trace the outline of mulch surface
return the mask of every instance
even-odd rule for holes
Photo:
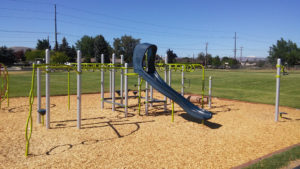
[[[94,94],[82,95],[82,129],[78,130],[76,126],[76,96],[71,96],[71,110],[67,110],[67,96],[51,96],[51,129],[47,129],[36,122],[36,98],[33,107],[33,131],[30,143],[30,155],[25,158],[25,125],[29,109],[28,98],[10,98],[10,107],[1,106],[0,115],[0,168],[229,168],[237,166],[300,142],[300,110],[281,106],[280,111],[288,112],[278,123],[274,122],[274,106],[270,105],[250,103],[213,98],[212,108],[204,107],[214,113],[213,118],[203,124],[199,121],[188,116],[179,106],[175,104],[175,121],[171,123],[171,111],[164,112],[162,103],[158,103],[149,108],[149,116],[144,116],[144,106],[142,106],[142,116],[138,115],[137,99],[129,99],[129,116],[124,119],[124,108],[118,108],[112,113],[110,104],[105,104],[105,110],[100,110],[100,94]],[[163,99],[160,94],[155,93],[156,98]],[[41,100],[45,106],[45,97]],[[167,108],[171,110],[170,103]]]

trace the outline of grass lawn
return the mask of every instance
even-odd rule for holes
[[[261,168],[268,169],[277,169],[288,165],[289,162],[292,161],[299,159],[300,159],[300,146],[298,146],[291,149],[281,153],[274,155],[269,158],[259,161],[259,162],[248,167],[245,168],[248,169],[257,169]]]
[[[260,71],[256,70],[206,70],[206,95],[208,92],[208,76],[213,76],[213,88],[212,92],[213,96],[224,98],[261,103],[274,104],[275,100],[275,70],[264,70]],[[300,86],[299,88],[300,80],[300,71],[292,71],[286,76],[282,76],[281,81],[281,86],[280,105],[289,107],[300,108]],[[31,76],[31,72],[9,72],[9,77],[10,97],[28,96],[30,90]],[[91,93],[100,92],[100,71],[90,72],[85,71],[82,75],[82,93]],[[50,86],[51,95],[67,95],[67,72],[56,72],[51,74]],[[189,73],[185,73],[185,92],[188,93],[201,94],[202,74],[200,70]],[[181,72],[172,72],[172,87],[179,92],[181,88]],[[71,75],[71,93],[76,94],[76,73],[72,72]],[[133,85],[137,83],[137,76],[129,76],[129,89],[138,89]],[[109,73],[105,72],[105,90],[109,91],[109,86],[108,82],[109,78]],[[116,72],[116,89],[119,89],[120,72]],[[45,80],[45,76],[43,72],[42,77],[42,88],[44,88]],[[42,90],[43,96],[46,91]],[[163,76],[163,72],[159,73]]]

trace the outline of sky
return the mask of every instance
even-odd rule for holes
[[[62,38],[65,36],[70,45],[74,45],[83,35],[94,36],[101,34],[112,45],[115,38],[119,38],[124,35],[129,35],[135,38],[140,38],[142,43],[146,42],[157,45],[159,55],[164,55],[168,49],[172,50],[180,57],[197,57],[197,53],[205,52],[207,42],[207,52],[215,56],[217,55],[221,57],[227,56],[234,57],[234,37],[236,31],[236,57],[267,57],[270,46],[274,44],[281,38],[292,41],[300,45],[300,21],[299,23],[300,12],[299,8],[300,4],[300,0],[202,0],[153,0],[149,1],[139,0],[52,0],[0,0],[0,46],[5,46],[9,47],[20,46],[35,48],[38,39],[46,39],[49,37],[52,48],[55,42],[54,33],[54,3],[57,7],[57,22],[58,42],[61,43]]]

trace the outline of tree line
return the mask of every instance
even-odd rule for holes
[[[0,62],[9,65],[22,61],[33,62],[39,59],[43,59],[45,55],[45,49],[50,49],[51,51],[51,63],[57,63],[62,64],[68,62],[75,62],[77,57],[76,50],[81,50],[83,59],[87,63],[91,62],[92,58],[96,59],[92,62],[101,62],[101,54],[104,54],[105,63],[109,63],[112,53],[115,53],[117,57],[124,55],[124,61],[131,64],[134,48],[135,46],[140,43],[140,39],[133,38],[132,36],[125,35],[119,38],[114,38],[113,45],[112,47],[102,35],[92,36],[84,35],[81,39],[76,42],[75,45],[70,46],[66,38],[64,37],[56,50],[52,50],[49,41],[46,39],[38,40],[36,46],[36,50],[28,50],[24,53],[23,51],[14,52],[6,47],[0,47]],[[187,57],[183,57],[179,58],[173,50],[169,49],[166,51],[169,63],[181,62],[184,63],[198,63],[215,68],[220,68],[227,66],[234,68],[238,67],[239,61],[233,58],[225,56],[224,57],[216,56],[214,57],[210,54],[205,55],[203,52],[199,53],[195,59]],[[300,49],[296,46],[298,45],[290,40],[286,41],[282,38],[276,42],[278,43],[272,45],[269,52],[268,61],[275,66],[277,58],[281,58],[283,64],[290,66],[300,64]],[[161,56],[157,56],[158,61],[163,62]]]

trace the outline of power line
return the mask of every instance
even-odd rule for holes
[[[16,12],[24,12],[28,13],[26,12],[37,13],[52,14],[53,14],[53,12],[47,11],[36,10],[28,9],[14,8],[6,8],[0,7],[1,10],[18,11]]]
[[[37,34],[51,34],[54,32],[45,32],[31,31],[25,31],[21,30],[23,31],[19,30],[8,30],[0,29],[0,32],[15,33],[22,33]]]
[[[234,59],[236,59],[236,33],[235,31],[234,44]]]
[[[5,18],[12,18],[23,19],[36,20],[47,21],[52,20],[48,18],[34,17],[19,16],[14,16],[4,15],[0,15],[0,17]]]

